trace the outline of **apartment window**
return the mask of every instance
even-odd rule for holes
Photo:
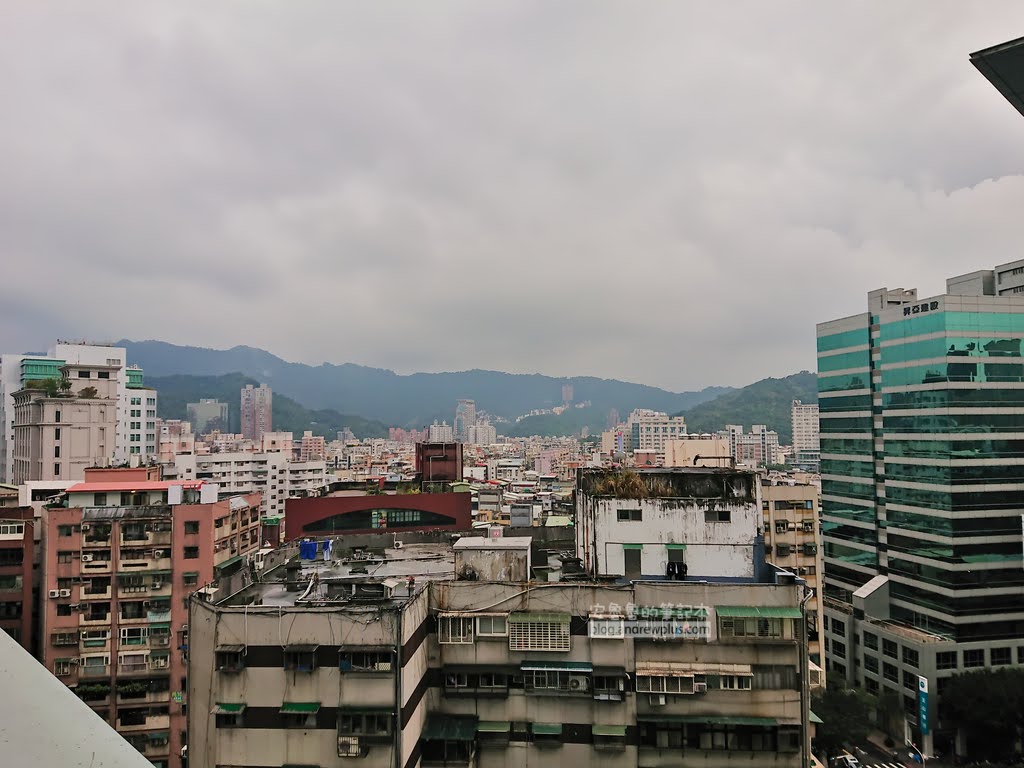
[[[54,421],[59,423],[62,419],[61,418],[61,412],[58,408],[54,413]]]
[[[879,670],[879,662],[877,658],[873,656],[869,656],[865,655],[864,660],[864,668],[868,671],[877,674]]]
[[[58,536],[63,537],[70,537],[73,532],[73,525],[58,525]]]
[[[721,675],[719,678],[719,688],[723,690],[751,690],[753,679],[753,675]]]
[[[1000,647],[990,649],[991,659],[991,665],[994,666],[1010,665],[1012,663],[1011,658],[1011,649],[1008,647]]]
[[[390,736],[392,732],[393,717],[391,712],[384,710],[377,712],[356,712],[341,710],[338,714],[338,734],[348,736]]]
[[[801,546],[801,551],[803,555],[808,556],[812,556],[817,554],[817,545],[810,543],[806,543]]]
[[[625,679],[619,675],[595,675],[593,678],[593,691],[595,700],[623,701],[625,686]]]
[[[60,458],[60,446],[58,446],[60,445],[54,446],[54,458]]]
[[[90,379],[91,372],[87,370],[78,370],[78,378],[83,379]]]
[[[832,643],[832,655],[837,658],[842,659],[846,659],[846,648],[845,643],[835,640]]]
[[[864,632],[863,639],[864,647],[873,650],[878,650],[878,636],[869,632]]]
[[[984,649],[973,649],[969,650],[965,650],[963,664],[964,668],[976,668],[985,666],[985,654]]]
[[[59,463],[54,463],[53,466],[53,474],[57,476],[61,475],[61,464]]]
[[[97,374],[97,378],[100,379],[109,379],[110,377],[110,372],[108,371],[98,371]]]
[[[73,551],[59,551],[57,561],[60,564],[68,564],[72,562]]]
[[[65,646],[77,646],[79,642],[79,636],[78,632],[60,632],[51,634],[51,644],[56,647]]]
[[[724,638],[783,638],[783,620],[779,618],[757,618],[719,617],[719,637]]]
[[[138,398],[134,397],[130,399],[130,405],[134,406],[137,405],[141,405],[141,398]]]
[[[673,694],[694,694],[694,674],[682,676],[659,676],[637,675],[636,680],[636,689],[638,693]]]
[[[316,668],[316,652],[317,646],[293,646],[285,649],[284,654],[284,669],[293,671],[304,672],[313,672]]]
[[[634,521],[642,521],[642,509],[617,509],[617,519],[619,522]]]
[[[731,522],[731,510],[705,510],[705,523],[726,523]]]
[[[883,639],[882,646],[883,653],[884,655],[894,659],[898,658],[898,647],[896,642],[888,639]]]
[[[867,677],[864,681],[865,688],[867,692],[873,695],[878,695],[880,688],[878,681]]]
[[[941,670],[957,669],[957,651],[936,652],[936,669]]]
[[[215,724],[216,728],[237,728],[244,726],[244,712],[246,708],[244,704],[218,704],[215,708],[216,717]]]
[[[195,546],[185,546],[183,553],[184,559],[199,559],[199,547]]]
[[[194,586],[198,584],[198,579],[199,575],[198,572],[187,572],[183,574],[183,585],[188,586]]]
[[[474,640],[474,618],[469,616],[439,616],[438,621],[438,643],[443,644],[472,644]]]
[[[284,724],[285,728],[295,728],[312,729],[317,727],[317,713],[320,707],[319,703],[296,703],[292,704],[285,702],[282,706],[280,712],[283,716]]]
[[[184,534],[199,534],[199,521],[184,521]]]
[[[69,676],[71,673],[71,659],[67,658],[62,659],[56,659],[54,662],[54,669],[53,671],[54,675],[59,677],[64,676]]]
[[[94,496],[94,505],[99,507],[106,506],[107,502],[107,493],[95,493]]]
[[[791,553],[791,548],[790,544],[784,543],[780,543],[775,546],[776,555],[779,557],[788,557]]]
[[[339,656],[339,668],[344,672],[393,672],[393,653],[389,651],[352,651],[348,652],[342,651]]]
[[[499,616],[478,616],[476,629],[478,637],[507,637],[508,633],[508,627],[507,618],[504,614]]]
[[[517,613],[509,615],[509,649],[514,651],[518,650],[529,651],[569,651],[571,643],[570,636],[570,618],[568,614]]]
[[[216,670],[222,672],[238,672],[245,668],[244,657],[241,647],[232,647],[229,649],[216,650]]]
[[[799,689],[797,669],[795,666],[781,665],[754,665],[753,670],[753,688],[760,690],[795,690]]]
[[[71,616],[72,612],[69,604],[58,604],[56,611],[57,615],[62,617]]]
[[[902,660],[904,665],[911,666],[915,668],[919,667],[919,652],[909,647],[902,647]]]
[[[899,683],[899,676],[897,667],[895,665],[887,663],[883,663],[883,675],[885,679],[895,683]]]

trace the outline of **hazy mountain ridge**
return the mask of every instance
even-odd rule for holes
[[[474,398],[479,409],[510,420],[533,410],[561,405],[561,385],[573,384],[575,402],[591,401],[595,420],[603,421],[612,408],[624,419],[631,409],[640,407],[672,412],[693,407],[732,390],[726,387],[710,387],[700,391],[677,393],[645,385],[593,377],[558,378],[539,374],[515,374],[482,370],[401,375],[392,371],[348,363],[314,366],[288,362],[264,350],[245,346],[224,350],[180,346],[158,341],[120,341],[117,345],[126,347],[129,360],[144,368],[147,380],[157,386],[157,379],[174,375],[218,377],[237,373],[273,387],[276,395],[280,393],[310,409],[328,409],[402,427],[422,427],[436,418],[452,422],[457,398]],[[237,405],[237,393],[227,402]]]

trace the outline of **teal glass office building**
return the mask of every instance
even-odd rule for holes
[[[950,280],[945,295],[919,300],[915,291],[872,291],[867,313],[820,324],[817,333],[826,595],[849,603],[854,592],[879,575],[887,576],[888,619],[961,642],[1024,638],[1024,542],[1021,537],[1024,494],[1024,261]]]

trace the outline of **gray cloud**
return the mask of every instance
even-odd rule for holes
[[[806,3],[657,4],[515,2],[353,3],[7,3],[0,10],[0,169],[0,349],[43,349],[55,336],[152,338],[208,346],[254,345],[303,362],[348,361],[408,371],[485,368],[616,377],[678,389],[747,382],[814,366],[813,323],[864,310],[866,291],[886,284],[940,293],[946,277],[1017,257],[1017,218],[1024,205],[1024,123],[967,61],[969,52],[1024,33],[1024,6],[1010,1],[974,8],[951,2],[841,6]]]

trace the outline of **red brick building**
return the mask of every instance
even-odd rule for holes
[[[7,632],[28,651],[34,653],[32,596],[34,533],[33,511],[31,507],[0,508],[0,629]]]

